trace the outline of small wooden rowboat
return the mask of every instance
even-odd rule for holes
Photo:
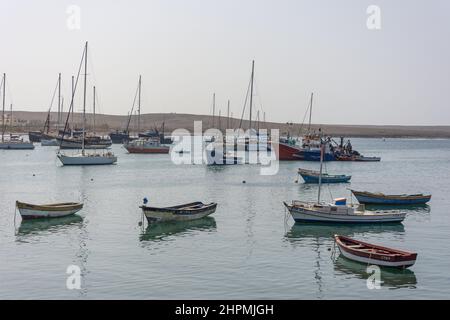
[[[431,195],[418,194],[406,195],[408,194],[394,195],[386,195],[382,193],[373,193],[364,191],[360,191],[350,190],[355,196],[358,202],[365,204],[371,204],[394,205],[403,205],[424,204],[431,200]]]
[[[364,263],[390,267],[405,268],[412,266],[415,262],[417,257],[417,253],[408,252],[371,244],[360,241],[343,236],[335,235],[335,241],[344,257],[348,258],[348,259]]]
[[[301,175],[305,183],[319,183],[319,180],[320,172],[304,169],[299,168],[298,170],[298,174]],[[323,183],[341,183],[348,182],[351,178],[351,176],[345,175],[336,175],[322,174],[321,181]]]
[[[38,205],[30,204],[16,201],[16,205],[23,219],[47,218],[62,217],[74,214],[75,213],[82,209],[83,205],[82,203],[77,203],[73,202],[63,203],[50,204]]]
[[[213,203],[205,204],[201,202],[194,202],[192,203],[184,204],[176,206],[159,208],[160,207],[149,207],[145,205],[141,206],[141,208],[149,223],[155,222],[174,221],[186,221],[198,219],[205,217],[215,212],[218,203]]]

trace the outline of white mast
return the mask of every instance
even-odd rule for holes
[[[317,203],[320,203],[321,189],[322,180],[322,176],[323,160],[324,146],[321,140],[320,145],[320,165],[319,182],[318,195],[318,199]]]
[[[252,119],[252,111],[253,95],[253,91],[254,73],[254,59],[252,62],[251,83],[250,98],[250,104],[249,121],[249,129],[251,129]]]
[[[2,106],[3,104],[2,111],[2,142],[4,142],[5,124],[5,89],[6,75],[7,74],[3,73],[3,87],[2,92],[3,96],[2,99],[3,101]]]
[[[86,42],[85,49],[85,61],[84,72],[84,85],[83,104],[83,126],[82,145],[82,154],[84,157],[85,153],[85,143],[86,131],[86,114],[85,116],[86,108],[86,92],[87,72],[87,58],[88,42]]]
[[[138,134],[139,136],[140,128],[140,123],[141,107],[141,74],[139,77],[139,85],[138,102]]]

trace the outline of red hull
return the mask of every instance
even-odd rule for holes
[[[127,151],[130,153],[149,154],[168,154],[170,149],[170,148],[165,147],[153,148],[148,148],[130,147],[126,147]]]
[[[280,142],[278,145],[279,146],[278,150],[277,159],[281,161],[285,161],[302,160],[301,154],[301,150],[299,147],[285,144]]]

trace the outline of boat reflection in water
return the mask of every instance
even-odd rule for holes
[[[216,220],[212,217],[206,217],[201,219],[189,221],[176,221],[155,223],[149,224],[145,230],[141,233],[140,237],[140,241],[164,241],[173,236],[181,237],[196,233],[198,231],[203,231],[210,232],[216,230]]]
[[[407,288],[416,288],[417,283],[417,279],[413,271],[409,269],[389,268],[380,267],[380,275],[381,287],[390,289]],[[367,273],[367,264],[361,263],[347,259],[340,254],[334,263],[335,269],[338,273],[349,275],[353,275],[360,279],[367,280],[372,274],[372,272]]]
[[[368,225],[348,225],[317,223],[313,225],[306,223],[295,223],[286,234],[286,238],[291,242],[295,243],[296,242],[301,243],[302,241],[309,243],[314,240],[327,243],[332,245],[334,241],[334,235],[337,234],[344,235],[350,237],[361,234],[367,235],[374,234],[386,234],[392,236],[396,236],[403,235],[405,230],[403,224],[392,223]]]
[[[83,218],[78,215],[73,215],[69,216],[56,218],[47,218],[27,220],[22,220],[22,221],[18,229],[18,235],[22,235],[37,234],[44,232],[51,233],[56,233],[73,226],[74,225],[81,225]]]
[[[338,275],[352,275],[359,279],[367,279],[373,274],[366,272],[367,265],[349,260],[340,255],[337,245],[334,248],[334,235],[338,234],[357,238],[361,235],[368,236],[372,235],[377,236],[397,239],[403,237],[405,232],[405,227],[401,224],[359,225],[313,224],[315,225],[304,223],[295,223],[285,235],[286,239],[294,246],[305,247],[311,248],[316,254],[315,271],[318,284],[318,296],[320,296],[322,283],[320,282],[322,271],[322,264],[329,260],[323,255],[326,254],[331,260],[335,254],[333,261],[334,268]],[[417,281],[413,271],[407,269],[403,270],[396,270],[393,268],[385,268],[381,267],[381,286],[389,289],[404,287],[415,288]]]

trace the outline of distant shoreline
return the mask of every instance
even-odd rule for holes
[[[324,133],[333,137],[366,138],[433,139],[450,139],[450,126],[420,126],[388,125],[384,126],[376,125],[346,125],[312,124],[311,128],[317,131],[320,127]],[[213,126],[213,117],[209,115],[202,115],[171,113],[151,113],[141,115],[141,126],[142,130],[154,129],[157,128],[161,130],[163,121],[165,124],[165,132],[168,134],[176,129],[183,128],[193,133],[193,127],[194,121],[203,121],[203,130]],[[48,112],[37,112],[15,111],[12,118],[27,122],[27,125],[21,127],[17,126],[13,128],[13,132],[25,132],[42,129]],[[106,134],[114,130],[123,130],[128,120],[128,116],[98,114],[96,117],[96,132]],[[293,136],[298,135],[301,124],[297,123],[278,123],[272,122],[262,123],[258,125],[262,129],[280,129],[280,135],[285,135],[289,132]],[[215,127],[225,129],[227,122],[227,118],[222,116],[220,119],[217,115],[214,119]],[[131,132],[135,132],[137,126],[135,117],[133,116],[129,128]],[[235,128],[239,126],[240,119],[234,118],[230,120],[230,127]],[[82,115],[79,113],[74,113],[74,121],[77,125],[81,124]],[[57,119],[57,112],[51,112],[51,123],[54,124]],[[248,127],[248,120],[242,120],[242,128]],[[92,114],[87,114],[86,116],[89,123],[92,123]],[[62,117],[65,121],[67,117],[67,113],[63,113]],[[257,128],[257,122],[253,121],[252,126]],[[303,132],[306,130],[307,124],[303,124]],[[7,128],[6,132],[10,132]]]

